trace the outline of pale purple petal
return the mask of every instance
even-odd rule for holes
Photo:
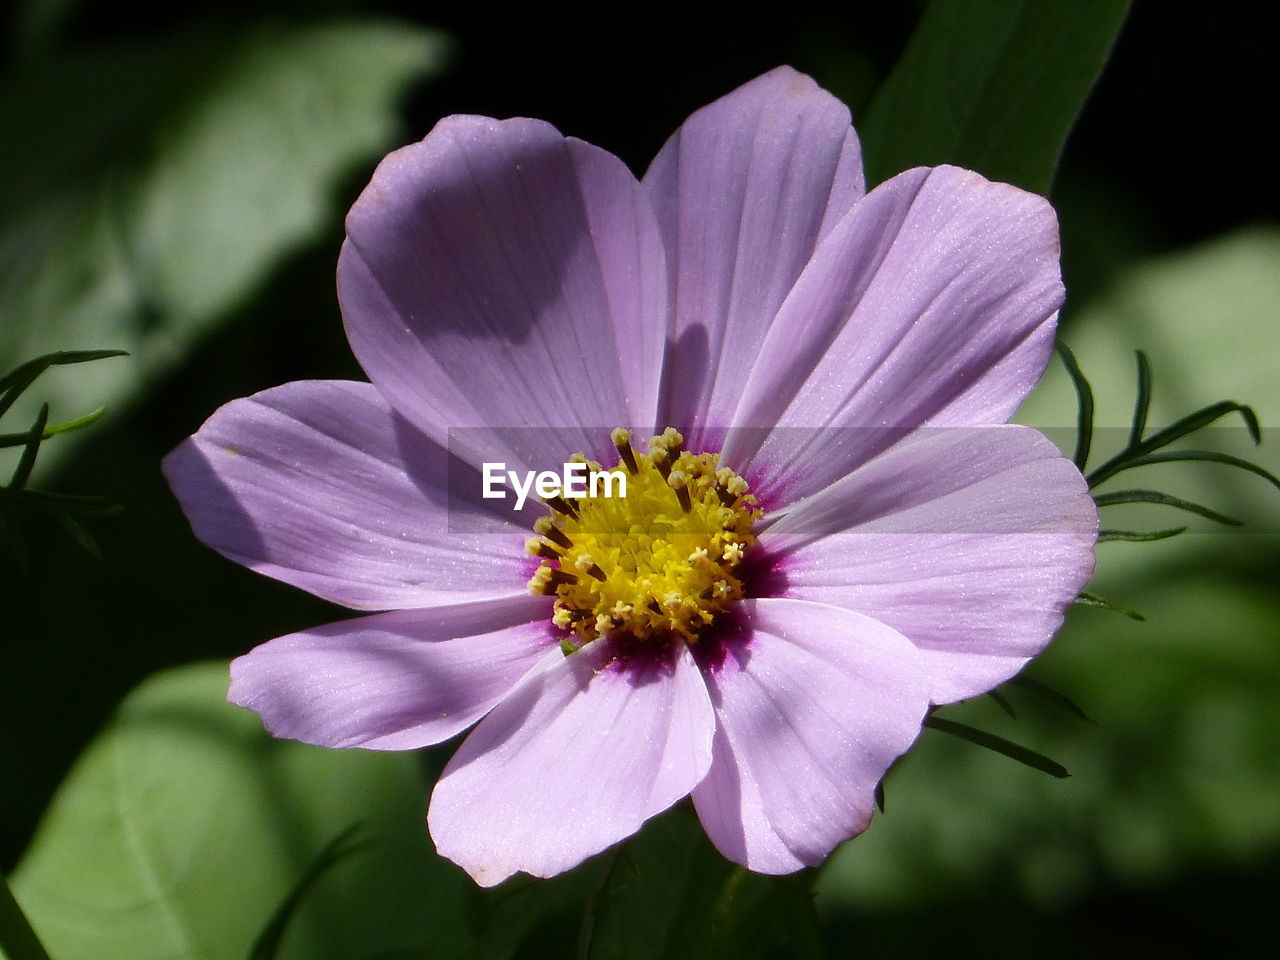
[[[352,348],[371,380],[400,412],[437,440],[478,460],[500,460],[544,467],[576,451],[598,450],[614,426],[648,428],[654,423],[669,303],[664,250],[647,195],[622,162],[603,150],[562,135],[544,121],[454,116],[442,120],[424,140],[388,155],[351,211],[338,270],[339,295]],[[519,439],[533,427],[538,435]]]
[[[541,877],[556,875],[635,832],[643,822],[683,797],[704,777],[710,763],[714,721],[706,689],[687,649],[680,644],[669,659],[615,661],[615,642],[607,637],[526,677],[482,722],[453,757],[433,792],[427,823],[440,854],[461,865],[481,886],[493,886],[518,871]]]
[[[837,607],[786,599],[756,599],[742,602],[745,637],[725,642],[722,657],[703,668],[718,723],[711,773],[693,792],[695,805],[709,837],[726,857],[761,873],[784,873],[821,862],[837,844],[865,830],[873,814],[875,789],[890,765],[917,738],[928,704],[928,690],[915,647],[892,629],[863,615]]]
[[[676,294],[676,311],[662,420],[684,428],[697,447],[705,427],[727,427],[746,374],[756,357],[773,317],[821,239],[864,192],[860,150],[845,106],[809,78],[785,66],[761,76],[693,114],[662,149],[643,179],[654,202],[669,252]]]
[[[271,640],[232,662],[229,701],[258,713],[272,735],[329,747],[360,747],[385,750],[413,749],[445,740],[479,720],[540,660],[559,647],[548,626],[549,599],[526,596],[499,602],[384,613],[327,625]]]
[[[530,569],[522,547],[529,530],[525,519],[511,510],[512,501],[481,500],[479,477],[395,414],[371,384],[342,381],[294,382],[225,404],[192,436],[166,458],[163,469],[198,538],[234,561],[332,601],[363,610],[420,607],[508,596],[525,592]]]
[[[945,703],[983,693],[1012,676],[1044,648],[1062,623],[1064,611],[1092,576],[1098,514],[1080,472],[1046,438],[1030,428],[1006,425],[980,428],[941,428],[918,432],[834,486],[792,509],[761,537],[761,549],[777,558],[776,579],[786,596],[841,605],[892,626],[923,650],[934,703]]]
[[[871,191],[828,235],[781,308],[746,382],[732,423],[745,429],[731,433],[723,450],[725,462],[753,478],[753,490],[778,506],[820,490],[889,445],[902,431],[920,425],[976,425],[1005,422],[1043,373],[1051,350],[1057,310],[1062,301],[1056,214],[1043,198],[954,167],[911,169]]]

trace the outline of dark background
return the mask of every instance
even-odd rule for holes
[[[335,197],[326,241],[294,255],[197,355],[132,409],[115,412],[48,483],[52,488],[99,493],[125,504],[125,517],[93,525],[107,559],[98,563],[35,524],[33,570],[26,578],[1,554],[3,582],[19,585],[4,628],[4,782],[0,820],[0,868],[11,869],[61,777],[125,692],[156,669],[204,658],[230,658],[266,638],[334,618],[325,605],[225,562],[192,539],[156,468],[159,459],[224,401],[291,379],[360,375],[343,342],[332,282],[342,211],[369,176],[370,162]],[[195,32],[216,39],[244,21],[374,13],[437,27],[453,37],[452,68],[412,93],[404,109],[403,140],[416,139],[448,112],[535,116],[618,154],[638,173],[688,112],[781,62],[808,72],[859,111],[902,50],[920,11],[918,2],[845,3],[837,14],[780,4],[769,19],[635,5],[570,14],[550,4],[498,10],[487,5],[258,0],[165,6],[88,4],[72,9],[59,43],[69,49]],[[1186,3],[1139,0],[1066,148],[1053,196],[1061,202],[1069,304],[1103,290],[1132,260],[1197,243],[1237,227],[1276,219],[1275,156],[1268,145],[1278,95],[1273,33],[1260,27],[1253,2]],[[1090,894],[1045,914],[999,884],[923,913],[852,915],[833,921],[832,942],[859,942],[870,951],[932,949],[962,928],[998,956],[1037,951],[1036,938],[1049,935],[1062,955],[1085,943],[1149,952],[1173,915],[1181,931],[1164,949],[1176,953],[1251,938],[1250,906],[1263,924],[1280,875],[1275,855],[1239,868],[1213,864],[1140,889],[1101,879]]]

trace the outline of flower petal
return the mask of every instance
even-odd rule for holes
[[[806,76],[781,66],[694,113],[664,146],[643,179],[652,197],[672,259],[676,298],[674,340],[665,377],[666,391],[662,420],[685,428],[693,447],[702,444],[704,426],[725,427],[772,319],[820,240],[864,193],[860,149],[845,106]]]
[[[1051,351],[1057,311],[1062,301],[1056,215],[1044,198],[954,167],[910,170],[872,190],[827,236],[782,306],[747,380],[732,424],[746,429],[731,432],[723,451],[725,461],[748,475],[754,490],[770,502],[783,504],[818,491],[882,450],[906,430],[922,425],[976,425],[1005,422],[1042,374]]]
[[[936,429],[918,432],[837,484],[783,515],[761,538],[761,549],[777,558],[776,574],[787,596],[844,606],[888,624],[923,650],[934,703],[945,703],[983,693],[1017,673],[1028,660],[1042,651],[1062,623],[1064,611],[1090,579],[1098,514],[1080,472],[1044,437],[1030,427],[1007,426]]]
[[[685,796],[703,778],[710,763],[714,722],[705,687],[686,648],[680,646],[667,661],[616,660],[616,642],[607,637],[526,677],[476,729],[451,760],[434,791],[427,820],[439,853],[459,864],[482,886],[493,886],[520,870],[541,878],[559,873],[635,832],[643,822]]]
[[[444,451],[395,414],[371,384],[342,381],[293,382],[222,406],[196,433],[165,458],[164,471],[198,538],[234,561],[332,601],[360,609],[420,607],[525,593],[529,565],[523,550],[524,527],[508,501],[481,501],[478,476],[450,460]]]
[[[347,217],[347,234],[338,267],[339,294],[351,346],[371,380],[399,411],[440,443],[452,443],[473,461],[501,460],[542,467],[573,452],[608,448],[608,430],[615,426],[650,428],[654,422],[668,308],[665,254],[648,198],[621,160],[593,146],[564,136],[543,121],[456,116],[443,119],[424,140],[387,156]],[[503,428],[547,428],[527,448]]]
[[[524,596],[500,602],[384,613],[327,625],[271,640],[232,662],[229,701],[258,713],[272,735],[328,747],[361,747],[385,750],[413,749],[445,740],[481,718],[540,660],[559,645],[548,629],[548,599]]]
[[[865,830],[873,813],[875,788],[892,762],[910,746],[918,734],[928,705],[927,682],[920,670],[918,651],[894,630],[860,614],[837,607],[777,598],[744,601],[746,643],[726,642],[721,660],[703,669],[718,723],[711,773],[693,792],[695,806],[710,838],[726,857],[761,873],[784,873],[821,862],[837,844]]]

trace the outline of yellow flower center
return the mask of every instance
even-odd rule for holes
[[[735,571],[756,541],[752,527],[762,514],[742,477],[719,465],[719,454],[685,452],[681,433],[670,427],[650,442],[647,455],[631,448],[629,431],[618,427],[611,434],[620,462],[607,472],[625,475],[625,495],[618,495],[620,484],[598,484],[586,496],[548,498],[552,514],[537,521],[526,549],[543,560],[528,584],[532,593],[556,596],[552,621],[566,632],[565,648],[574,648],[608,633],[625,632],[639,639],[672,638],[693,644],[732,602],[742,597],[742,583]],[[591,472],[605,472],[601,466],[578,454],[570,459],[585,464]]]

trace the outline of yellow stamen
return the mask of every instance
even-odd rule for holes
[[[688,513],[692,507],[690,495],[688,489],[688,478],[683,470],[672,470],[667,479],[668,484],[674,489],[683,512]]]
[[[567,549],[572,547],[573,543],[560,528],[556,526],[550,517],[539,517],[534,524],[534,531],[562,547]]]
[[[562,555],[550,545],[536,537],[526,539],[526,551],[529,555],[549,559],[559,559]]]
[[[611,432],[611,440],[618,450],[622,461],[632,475],[637,474],[639,469],[634,452],[630,445],[630,432],[624,428],[618,427]]]
[[[549,498],[545,498],[544,501],[552,510],[568,516],[577,517],[578,513],[577,509],[569,500],[557,495]]]
[[[555,497],[549,504],[555,512],[536,521],[528,549],[543,560],[529,584],[532,593],[556,596],[552,623],[569,634],[574,648],[608,633],[625,632],[640,640],[696,642],[715,619],[744,594],[737,569],[755,542],[753,527],[762,514],[743,479],[719,464],[718,454],[686,452],[682,435],[671,427],[650,441],[646,455],[633,448],[629,432],[619,427],[610,434],[621,463],[629,473],[625,496],[589,495],[567,502]]]

